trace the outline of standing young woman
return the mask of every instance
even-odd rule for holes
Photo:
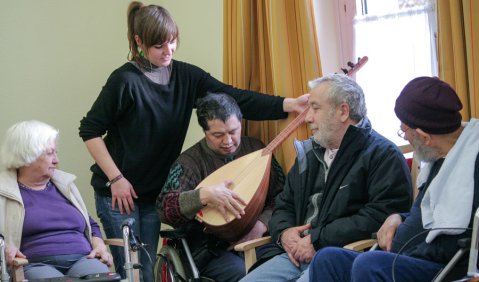
[[[238,103],[246,119],[256,120],[285,118],[288,112],[300,112],[307,105],[307,94],[296,99],[277,97],[235,88],[219,81],[203,70],[193,65],[172,59],[177,46],[179,35],[178,27],[166,9],[157,5],[143,6],[142,2],[132,2],[128,8],[128,34],[130,54],[130,61],[113,71],[91,109],[81,121],[80,134],[96,163],[90,168],[93,173],[91,183],[94,188],[97,212],[108,238],[122,237],[120,225],[125,218],[135,218],[134,231],[147,246],[151,259],[155,259],[159,235],[160,223],[155,208],[155,201],[168,174],[170,166],[180,154],[196,100],[206,95],[208,91],[225,93],[233,97]],[[143,266],[142,270],[144,281],[153,281],[152,264],[144,254],[140,259]],[[124,261],[122,249],[112,250],[116,270],[122,274]]]

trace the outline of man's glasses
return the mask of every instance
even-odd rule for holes
[[[409,127],[405,130],[404,130],[400,128],[397,132],[397,134],[400,138],[404,139],[405,135],[405,133],[410,129]]]

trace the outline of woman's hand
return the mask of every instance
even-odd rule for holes
[[[102,239],[98,237],[92,237],[92,243],[91,241],[92,246],[92,250],[88,256],[86,257],[90,259],[96,258],[100,260],[100,261],[110,267],[113,263],[112,255],[108,252],[107,248]]]
[[[285,98],[283,102],[283,110],[286,112],[293,112],[300,113],[306,109],[308,105],[309,95],[311,94],[307,93],[300,96],[296,98]]]
[[[223,216],[226,222],[229,222],[229,219],[227,215],[227,211],[228,211],[234,214],[236,218],[240,219],[245,212],[242,206],[246,206],[247,203],[236,193],[228,188],[233,182],[229,180],[228,181],[222,182],[216,185],[204,187],[200,187],[200,200],[203,205],[207,205],[217,209]]]
[[[22,258],[26,259],[26,257],[20,250],[15,247],[8,244],[6,244],[6,262],[8,266],[11,266],[13,262],[14,258]]]
[[[138,197],[131,184],[126,178],[122,178],[116,182],[111,185],[112,203],[112,210],[115,210],[115,205],[118,204],[120,214],[123,214],[124,209],[128,215],[134,210],[134,202],[132,198],[137,199]]]
[[[98,165],[110,180],[117,176],[121,173],[112,158],[106,147],[105,143],[101,137],[97,137],[85,141],[88,150]],[[121,215],[124,209],[128,215],[134,208],[133,198],[137,199],[138,198],[134,189],[127,179],[123,177],[119,180],[113,183],[110,187],[112,195],[112,210],[114,210],[117,203]]]

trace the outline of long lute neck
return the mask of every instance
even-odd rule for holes
[[[298,127],[304,122],[307,113],[309,108],[309,106],[308,106],[285,128],[263,149],[262,155],[272,154],[272,153],[290,134]]]

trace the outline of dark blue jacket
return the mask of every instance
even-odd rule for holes
[[[424,241],[428,233],[423,227],[421,210],[420,208],[423,197],[430,183],[439,171],[444,159],[439,159],[434,165],[427,180],[419,189],[418,195],[409,213],[401,214],[403,218],[403,222],[398,228],[393,241],[392,252],[398,253],[418,258],[445,264],[450,261],[459,248],[457,243],[460,238],[467,238],[471,237],[471,229],[459,235],[441,235],[437,237],[429,244]],[[471,219],[469,227],[472,228],[474,214],[479,205],[479,154],[475,161],[474,180],[474,195]]]

